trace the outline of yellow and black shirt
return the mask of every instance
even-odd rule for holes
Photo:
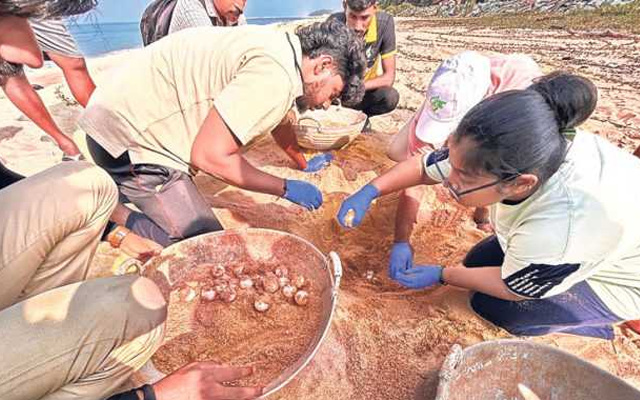
[[[379,76],[379,70],[381,67],[381,60],[397,55],[396,44],[396,37],[394,20],[392,16],[382,11],[378,11],[374,17],[365,35],[365,46],[368,70],[365,76],[365,80],[369,80]],[[344,12],[340,12],[332,15],[328,18],[334,18],[346,24],[346,17]]]

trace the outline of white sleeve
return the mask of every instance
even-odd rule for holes
[[[444,148],[425,154],[422,159],[423,173],[431,179],[436,182],[442,183],[444,178],[448,177],[450,173],[451,167],[449,163],[449,152],[447,148]]]

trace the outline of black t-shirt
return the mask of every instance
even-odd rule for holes
[[[377,67],[378,59],[384,59],[396,54],[396,37],[394,20],[392,16],[382,11],[378,11],[373,19],[365,36],[365,46],[367,61],[367,67],[369,70],[366,75],[367,79],[371,77],[370,75],[375,74]],[[346,16],[344,12],[334,14],[329,17],[340,21],[346,24]]]

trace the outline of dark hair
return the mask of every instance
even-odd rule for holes
[[[376,0],[346,0],[346,3],[349,9],[350,9],[357,12],[362,11],[376,4]]]
[[[5,15],[11,15],[28,18],[34,17],[43,19],[48,18],[63,17],[81,14],[93,9],[97,4],[97,0],[2,0],[0,3],[0,16]]]
[[[465,168],[478,173],[488,173],[504,179],[525,173],[535,174],[542,185],[547,180],[558,170],[564,159],[568,145],[565,132],[583,123],[594,112],[597,102],[597,90],[594,84],[586,78],[563,72],[557,72],[537,79],[527,90],[516,90],[504,92],[487,98],[470,110],[462,120],[453,136],[454,141],[458,142],[463,138],[468,138],[475,142],[474,148],[464,155]]]
[[[341,97],[342,103],[346,105],[358,104],[364,96],[364,75],[366,63],[363,41],[350,29],[344,24],[334,19],[322,22],[317,22],[310,25],[300,27],[295,31],[301,42],[302,53],[312,59],[324,55],[329,55],[333,57],[337,72],[342,78],[345,84]]]

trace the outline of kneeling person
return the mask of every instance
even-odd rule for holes
[[[369,117],[388,113],[396,109],[399,99],[399,92],[393,88],[396,71],[396,40],[394,20],[392,16],[382,11],[377,11],[377,0],[345,0],[344,5],[344,12],[334,14],[328,18],[339,20],[355,31],[364,40],[367,65],[367,71],[365,75],[365,86],[366,92],[362,101],[354,104],[345,103],[345,105],[363,111]]]
[[[136,205],[144,214],[124,212],[114,222],[123,224],[163,245],[188,237],[222,228],[192,180],[195,171],[201,171],[243,189],[283,197],[310,210],[320,207],[323,196],[315,186],[306,182],[278,178],[253,167],[241,154],[243,146],[261,134],[273,131],[276,136],[293,135],[292,129],[275,129],[282,123],[288,123],[286,116],[295,103],[299,109],[326,107],[339,96],[345,101],[358,101],[362,95],[362,77],[364,73],[364,51],[359,39],[344,25],[335,20],[299,28],[294,35],[266,27],[241,27],[231,30],[223,28],[196,28],[176,33],[138,52],[111,80],[110,84],[99,87],[78,124],[87,132],[90,151],[96,162],[110,173],[118,185],[122,197]],[[135,229],[141,220],[154,228],[142,232]],[[275,137],[278,143],[291,143],[291,138]]]

